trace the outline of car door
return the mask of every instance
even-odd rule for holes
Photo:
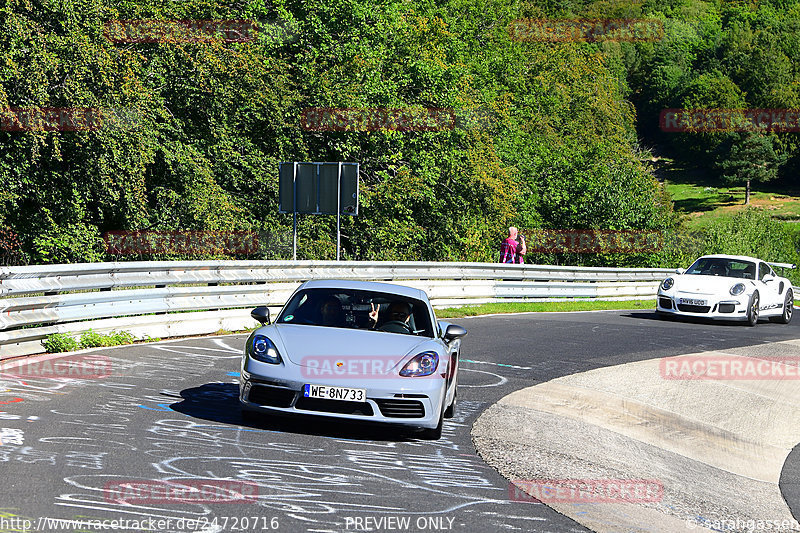
[[[770,311],[779,307],[782,303],[778,292],[779,284],[777,277],[769,265],[763,262],[759,262],[759,267],[758,276],[759,282],[757,283],[761,300],[760,305],[761,310]]]

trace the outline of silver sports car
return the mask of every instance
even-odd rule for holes
[[[290,298],[272,325],[267,307],[256,308],[250,315],[263,324],[246,341],[240,372],[240,399],[244,416],[250,417],[259,412],[302,413],[357,420],[383,422],[423,428],[425,438],[438,439],[441,435],[443,418],[453,416],[456,402],[460,339],[467,333],[463,327],[437,320],[427,296],[423,290],[385,283],[338,280],[312,280],[302,284]]]

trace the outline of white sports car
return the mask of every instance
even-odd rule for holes
[[[456,402],[460,340],[467,333],[463,327],[437,320],[427,296],[423,290],[385,283],[338,280],[312,280],[302,284],[290,298],[273,324],[269,324],[269,310],[265,307],[256,308],[250,315],[263,324],[247,338],[241,363],[240,396],[243,416],[248,417],[261,413],[308,414],[355,420],[381,422],[423,428],[425,438],[438,439],[441,435],[443,418],[453,416]]]
[[[661,283],[658,292],[656,309],[657,313],[727,320],[743,320],[753,327],[762,318],[768,318],[787,324],[791,321],[793,309],[793,296],[792,283],[786,278],[777,276],[771,267],[796,268],[793,264],[768,263],[752,257],[723,255],[711,255],[698,258],[685,272],[680,269]]]

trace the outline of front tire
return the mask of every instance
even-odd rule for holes
[[[751,298],[748,306],[747,317],[747,322],[750,327],[757,325],[760,309],[759,311],[760,300],[758,292],[754,292]]]
[[[444,413],[444,418],[451,418],[455,415],[455,411],[457,402],[457,388],[454,392],[453,400]]]
[[[793,307],[794,303],[793,298],[793,293],[791,289],[788,289],[786,295],[784,305],[783,313],[780,318],[780,322],[784,324],[789,324],[791,321],[793,313]]]
[[[446,413],[444,407],[440,412],[438,424],[436,428],[426,428],[422,430],[421,434],[421,438],[425,440],[439,440],[442,434],[444,414]],[[442,400],[444,404],[446,398]]]
[[[443,426],[443,415],[440,415],[438,424],[436,428],[425,428],[421,433],[422,439],[427,440],[438,440],[441,438]]]

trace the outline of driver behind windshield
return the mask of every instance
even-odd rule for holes
[[[408,324],[411,313],[411,306],[406,302],[392,302],[387,309],[387,321],[396,321]]]
[[[724,265],[718,262],[713,262],[710,267],[710,275],[719,276],[727,276],[727,270]]]
[[[372,322],[372,329],[400,333],[411,333],[411,327],[409,323],[412,311],[411,303],[400,301],[391,302],[379,318],[379,307],[373,306],[372,311],[369,315]]]

